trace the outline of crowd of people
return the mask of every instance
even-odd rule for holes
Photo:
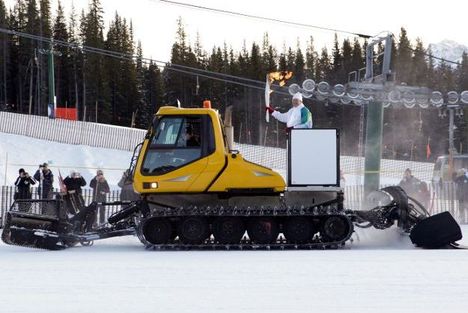
[[[400,181],[399,186],[403,188],[408,195],[422,204],[426,209],[430,210],[431,206],[430,199],[431,201],[431,195],[427,183],[416,178],[412,173],[411,169],[407,168],[404,173],[403,179]],[[458,202],[459,214],[458,218],[461,223],[468,223],[468,171],[463,168],[453,173],[453,182],[455,185],[455,192]]]
[[[52,199],[54,194],[54,175],[49,167],[47,163],[42,163],[32,177],[24,168],[19,168],[19,174],[14,184],[15,188],[14,200],[26,200],[32,198],[31,186],[37,186],[38,197],[41,199]],[[68,176],[63,179],[59,177],[60,192],[75,196],[73,198],[80,203],[73,204],[76,209],[85,205],[82,189],[88,184],[85,179],[77,170],[72,170]],[[110,186],[102,170],[98,169],[95,176],[90,181],[89,186],[92,191],[92,201],[101,202],[105,202],[110,191]],[[133,190],[133,180],[128,169],[122,173],[122,177],[117,185],[121,188],[120,197],[120,201],[130,201],[139,199],[140,195]],[[99,207],[99,222],[104,224],[105,214],[105,206]]]

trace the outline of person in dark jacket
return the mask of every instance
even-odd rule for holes
[[[421,182],[420,180],[413,176],[411,170],[407,168],[404,173],[404,178],[400,181],[399,185],[409,196],[414,197],[416,196],[420,188],[420,186],[419,186]]]
[[[22,168],[20,169],[19,170],[19,175],[15,182],[16,190],[15,194],[14,199],[30,199],[32,198],[31,191],[31,185],[34,185],[35,183],[34,179]]]
[[[86,182],[79,172],[72,170],[69,175],[62,181],[66,187],[67,193],[67,199],[68,211],[74,214],[76,214],[82,210],[85,206],[81,188],[86,185]]]
[[[53,186],[54,178],[53,174],[49,168],[47,163],[42,163],[44,164],[39,165],[39,168],[34,175],[34,179],[38,182],[39,182],[38,192],[41,199],[52,199],[53,191]]]
[[[120,198],[121,201],[131,201],[138,200],[140,199],[140,195],[134,191],[133,186],[133,180],[128,169],[123,174],[121,179],[118,183],[118,185],[121,189]]]
[[[460,223],[468,223],[468,172],[464,169],[460,169],[456,174],[454,181],[456,185],[456,192],[459,204],[459,219]]]
[[[92,179],[90,183],[90,187],[93,191],[93,195],[92,200],[96,202],[105,202],[106,200],[106,196],[110,191],[110,189],[108,183],[103,174],[103,170],[97,170],[96,176]],[[105,207],[101,205],[100,207],[99,205],[99,224],[103,224],[105,220]]]
[[[86,184],[86,182],[79,172],[72,170],[69,176],[66,177],[63,181],[69,193],[73,193],[73,192],[81,195],[82,193],[82,189]]]

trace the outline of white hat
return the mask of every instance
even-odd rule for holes
[[[294,94],[292,99],[297,99],[301,101],[303,100],[302,95],[300,92],[298,92]]]

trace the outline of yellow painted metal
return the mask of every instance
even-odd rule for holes
[[[276,192],[281,192],[285,190],[285,181],[278,173],[268,168],[244,160],[241,154],[234,154],[232,155],[228,155],[228,164],[226,168],[209,190],[211,192],[223,192],[232,189],[272,189]]]

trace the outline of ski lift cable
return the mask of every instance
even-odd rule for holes
[[[348,34],[362,38],[367,39],[373,37],[370,35],[355,32],[338,29],[303,23],[284,20],[281,19],[262,16],[227,10],[214,8],[193,4],[175,1],[165,0],[148,0],[154,3],[158,2],[170,5],[173,5],[185,7],[193,9],[208,11],[222,14],[226,14],[246,18],[261,20],[278,23],[299,27],[316,29],[333,32]]]

